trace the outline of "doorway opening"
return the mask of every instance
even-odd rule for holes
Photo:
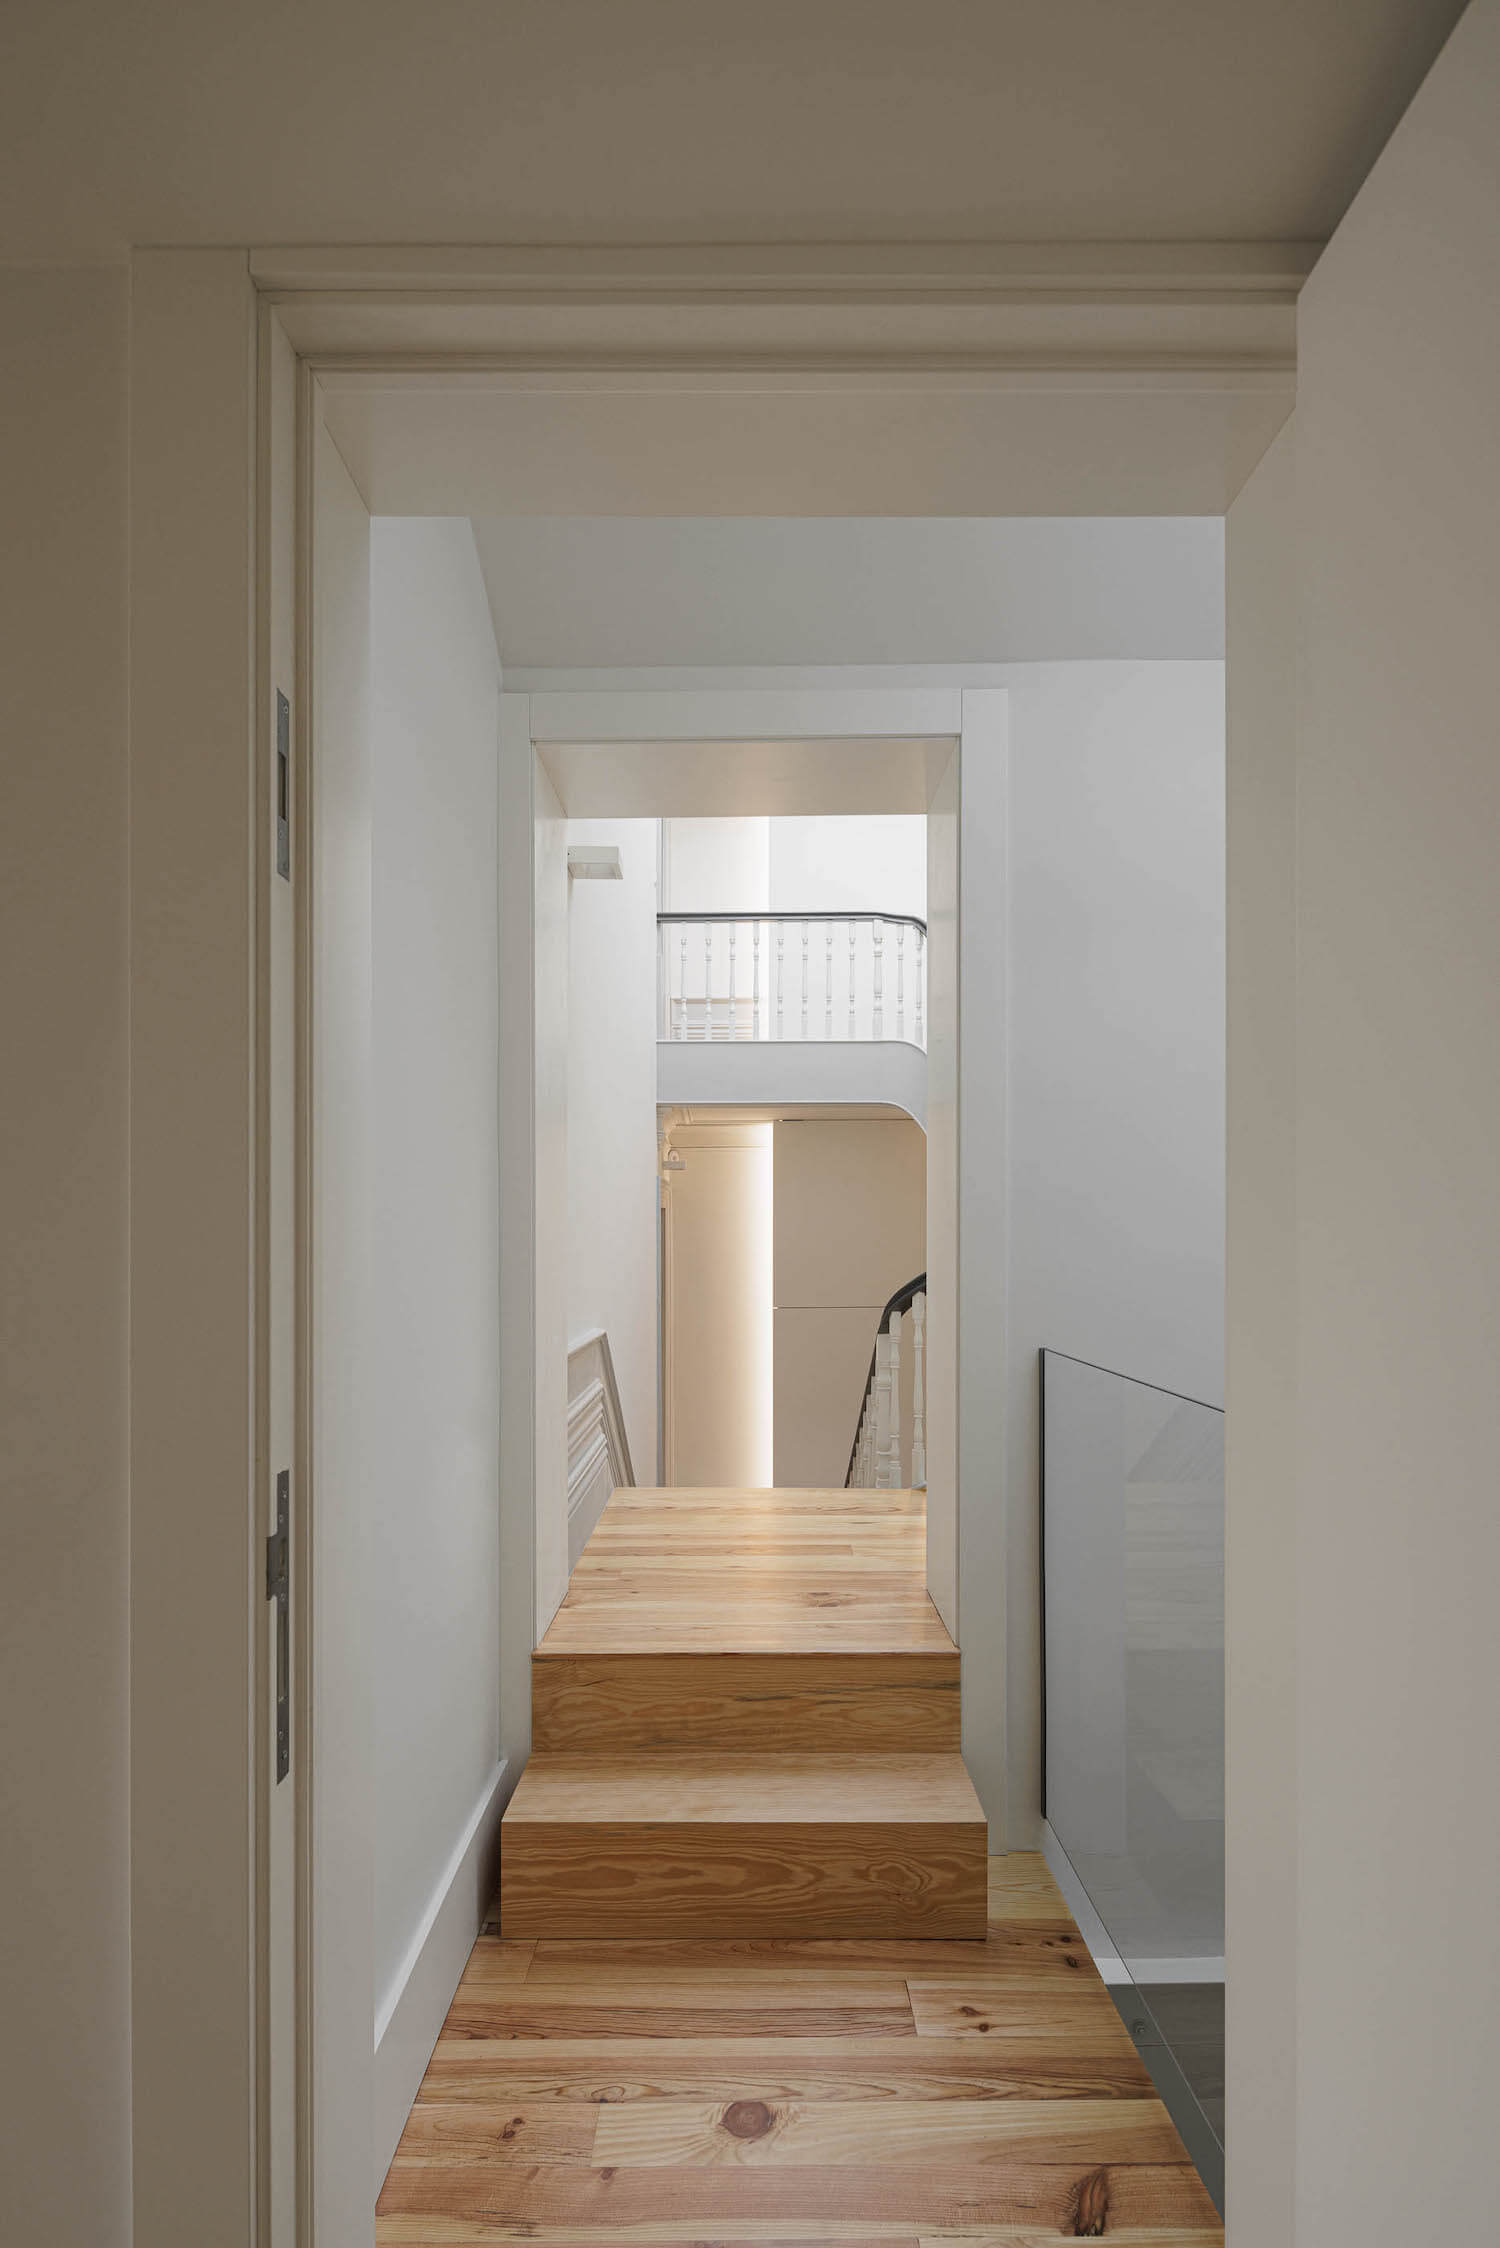
[[[817,736],[795,704],[806,691],[857,695],[873,691],[866,680],[833,688],[825,670],[817,688],[807,690],[805,677],[758,683],[767,700],[753,717],[717,736],[687,704],[703,688],[703,666],[695,683],[681,675],[666,691],[638,677],[627,691],[646,697],[667,693],[676,703],[671,725],[663,726],[661,709],[637,712],[613,742],[593,724],[610,689],[598,680],[584,690],[555,679],[519,690],[507,679],[506,702],[517,696],[528,704],[527,712],[502,713],[501,793],[513,784],[527,791],[529,820],[507,823],[502,802],[499,879],[500,951],[507,975],[515,959],[526,959],[537,929],[537,870],[535,860],[536,754],[549,752],[560,769],[571,758],[592,761],[627,740],[665,745],[675,761],[696,756],[692,743],[736,741],[745,754],[783,772]],[[1002,995],[1008,983],[1003,932],[994,918],[974,916],[960,928],[960,900],[977,897],[982,884],[994,889],[1004,858],[1008,679],[983,665],[915,666],[879,686],[888,707],[872,726],[847,711],[837,737],[846,742],[881,745],[876,761],[910,756],[914,744],[971,736],[984,753],[978,760],[963,759],[963,789],[954,773],[954,882],[951,906],[954,923],[954,977],[958,993]],[[1009,1362],[1004,1343],[1005,1274],[978,1256],[958,1257],[959,1210],[974,1227],[973,1240],[1005,1240],[1005,1165],[995,1159],[1005,1144],[1006,1112],[1003,1055],[970,1046],[961,1071],[955,1046],[950,1109],[953,1130],[952,1187],[955,1293],[953,1330],[959,1352],[974,1350],[975,1378],[965,1383],[955,1372],[954,1491],[963,1473],[966,1427],[974,1439],[968,1455],[973,1476],[993,1475],[1006,1450],[993,1368]],[[408,440],[424,409],[418,400],[440,396],[446,378],[431,374],[370,378],[369,342],[364,343],[365,366],[339,366],[337,349],[324,358],[318,346],[297,365],[289,334],[283,329],[292,386],[290,429],[295,458],[299,415],[303,458],[313,463],[325,438],[358,498],[379,508],[392,494],[380,488],[396,454],[383,450],[404,420]],[[298,855],[304,875],[315,851],[323,874],[336,877],[337,788],[353,775],[358,756],[339,773],[339,727],[322,725],[316,706],[319,676],[326,680],[341,655],[326,606],[312,596],[318,567],[337,546],[337,531],[320,533],[304,482],[301,609],[296,571],[270,570],[271,585],[290,584],[290,639],[301,631],[305,658],[297,704],[299,729]],[[300,1601],[294,1604],[294,1653],[309,1658],[314,1642],[321,1647],[322,1685],[331,1683],[327,1616],[318,1605],[332,1575],[329,1552],[318,1556],[311,1548],[329,1525],[318,1498],[338,1484],[337,1412],[303,1410],[301,1421],[300,1494],[306,1503],[293,1519],[293,1544],[300,1560]],[[522,1109],[512,1121],[525,1129],[500,1132],[500,1237],[502,1270],[522,1279],[532,1315],[528,1331],[533,1343],[541,1328],[535,1316],[544,1260],[534,1209],[528,1209],[517,1183],[524,1169],[532,1195],[545,1154],[536,1137],[537,1089],[534,1077]],[[319,1176],[316,1151],[319,1130],[339,1121],[339,1069],[324,1067],[316,1099],[323,1105],[317,1118],[301,1115],[302,1160],[298,1170],[308,1197],[303,1211],[319,1234],[321,1286],[338,1266],[340,1195],[359,1185],[359,1164],[340,1163],[341,1180]],[[1015,1657],[1013,1644],[977,1648],[965,1680],[965,1701],[1001,1712],[997,1722],[986,1722],[975,1754],[988,1761],[994,1802],[1001,1803],[1006,1772],[1029,1761],[1009,1731],[1026,1726],[1022,1698],[1004,1693],[1004,1666]],[[502,1282],[500,1421],[502,1447],[509,1431],[529,1447],[519,1482],[531,1494],[542,1483],[540,1446],[553,1424],[539,1390],[538,1361],[533,1347],[519,1366],[507,1346]],[[947,1554],[929,1552],[929,1567],[950,1580],[955,1596],[971,1559],[982,1567],[986,1582],[1003,1583],[1006,1572],[1001,1565],[1009,1528],[1003,1509],[965,1515],[955,1507],[949,1523]],[[502,1513],[500,1575],[502,1672],[514,1649],[534,1644],[538,1606],[536,1513],[532,1512],[525,1569],[517,1569],[506,1552],[507,1524]],[[316,896],[318,909],[304,932],[303,970],[315,1002],[321,974],[338,971],[339,905],[350,901],[333,882],[302,893]],[[455,491],[455,454],[429,454],[424,468],[416,469],[409,449],[404,467],[406,504],[440,513]],[[308,1718],[305,1698],[297,1721],[308,1729],[298,1740],[301,1785],[317,1794],[320,1760],[326,1774],[332,1756],[318,1757],[311,1733],[322,1717]],[[481,419],[504,401],[546,394],[546,381],[527,392],[503,380],[467,393],[472,404],[482,396]],[[516,1003],[534,1031],[546,996],[533,975],[520,978]],[[314,1289],[304,1298],[303,1321],[308,1334],[332,1308],[331,1297]],[[319,1830],[320,1846],[330,1839],[338,1804],[323,1804],[323,1821],[307,1820],[308,1832]],[[298,553],[297,510],[293,507],[284,545],[294,564]],[[338,1946],[311,1947],[331,1975],[338,1969]],[[293,1340],[288,1395],[297,1396],[297,1353]],[[526,1610],[521,1631],[507,1630],[507,1603],[517,1619]],[[719,679],[724,694],[756,691]],[[495,475],[493,458],[478,470],[478,482]],[[324,2122],[337,2115],[337,2100],[323,2102]],[[987,811],[975,803],[989,787],[994,793]],[[565,1449],[568,1399],[563,1395],[562,1442]],[[314,1866],[304,1875],[309,1899],[316,1871]],[[519,864],[523,830],[529,864]],[[281,349],[273,338],[266,346],[274,360]],[[513,1487],[507,1470],[502,1468],[502,1490]],[[502,1039],[508,1003],[502,989]],[[450,386],[450,398],[465,394],[460,384]],[[506,862],[507,848],[516,850],[516,863]],[[339,1739],[335,1725],[329,1731],[329,1746]],[[478,455],[471,446],[466,476]],[[966,834],[973,854],[964,862]],[[1012,1490],[1019,1491],[1020,1479],[1010,1476]],[[526,755],[519,754],[524,724]],[[996,407],[1002,422],[1009,408]]]

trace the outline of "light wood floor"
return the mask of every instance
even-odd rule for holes
[[[1058,2238],[1100,2237],[1142,2248],[1219,2248],[1223,2231],[1041,1860],[1022,1856],[991,1860],[987,1941],[507,1941],[485,1935],[476,1946],[379,2200],[379,2248],[435,2248],[519,2239],[565,2244],[878,2242],[896,2248],[947,2239],[1035,2248]]]

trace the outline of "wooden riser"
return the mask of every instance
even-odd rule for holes
[[[986,1925],[987,1826],[958,1754],[760,1755],[662,1751],[603,1759],[534,1755],[506,1813],[502,1840],[501,1927],[508,1938],[981,1937]]]
[[[532,1749],[538,1753],[606,1754],[619,1750],[681,1749],[866,1753],[871,1751],[956,1752],[960,1745],[959,1656],[956,1651],[861,1655],[636,1654],[532,1657]]]
[[[893,1825],[817,1829],[761,1824],[634,1827],[572,1823],[564,1826],[525,1825],[507,1832],[502,1858],[502,1930],[507,1938],[688,1939],[807,1937],[874,1938],[983,1938],[986,1923],[985,1834],[982,1826]]]

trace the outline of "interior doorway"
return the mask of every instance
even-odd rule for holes
[[[441,365],[443,345],[425,370],[411,367],[413,320],[375,290],[368,301],[369,321],[350,327],[351,300],[346,293],[338,307],[320,297],[321,283],[309,269],[295,277],[273,270],[274,261],[259,268],[268,295],[282,296],[281,310],[266,304],[262,357],[284,362],[289,376],[280,400],[266,387],[262,484],[290,494],[289,506],[263,514],[261,575],[266,615],[283,614],[289,622],[280,644],[300,651],[292,696],[294,892],[305,905],[311,901],[310,862],[314,853],[332,852],[338,832],[335,797],[319,794],[328,783],[336,789],[340,778],[320,736],[315,707],[320,637],[328,627],[311,594],[319,548],[314,524],[313,471],[322,433],[365,506],[391,506],[402,484],[406,503],[424,512],[447,512],[463,477],[477,473],[496,491],[497,461],[515,461],[514,433],[534,411],[528,401],[550,394],[550,379],[533,375],[518,383],[509,371],[475,382],[472,372]],[[337,1227],[326,1229],[338,1201],[318,1193],[314,1148],[320,1117],[326,1129],[338,1087],[326,1070],[316,1087],[304,1080],[293,1102],[290,1154],[293,1206],[300,1212],[302,1227],[297,1281],[289,1298],[296,1318],[285,1359],[287,1394],[299,1400],[292,1525],[295,1585],[291,1606],[291,1653],[316,1680],[315,1645],[328,1657],[327,1617],[319,1603],[332,1592],[330,1568],[318,1569],[319,1501],[333,1478],[313,1472],[320,1462],[325,1472],[337,1434],[336,1419],[312,1412],[316,1378],[308,1379],[308,1351],[322,1318],[332,1327],[333,1300],[327,1285],[337,1266]],[[1218,505],[1268,437],[1286,402],[1270,397],[1263,358],[1240,393],[1231,381],[1221,385],[1218,427],[1209,443],[1167,432],[1172,416],[1153,406],[1163,481],[1152,487],[1138,448],[1133,454],[1132,504],[1183,505],[1212,493]],[[305,1695],[293,1714],[292,1780],[300,1813],[295,1861],[302,1871],[302,1957],[320,1960],[319,1972],[335,1977],[339,1968],[338,1928],[326,1912],[320,1940],[309,1941],[318,1919],[315,1893],[319,1872],[310,1837],[317,1832],[319,1854],[331,1843],[338,1813],[336,1732],[319,1741]],[[883,389],[900,396],[900,413],[929,432],[918,452],[932,476],[938,451],[946,448],[944,475],[952,469],[952,420],[946,408],[934,405],[930,379],[910,379],[897,371],[894,382],[871,386],[862,375],[852,385],[836,376],[797,399],[789,394],[771,415],[784,461],[787,427],[800,427],[799,446],[815,448],[852,393],[860,396],[863,415]],[[1064,383],[1040,416],[1034,405],[1017,405],[1021,392],[1002,384],[987,388],[983,405],[972,410],[970,435],[978,440],[983,430],[1008,429],[1008,436],[986,471],[993,481],[1001,453],[1009,467],[1037,451],[1039,428],[1052,416],[1046,449],[1055,459],[1063,423],[1078,429],[1093,411]],[[938,728],[953,741],[973,726],[987,746],[982,766],[965,764],[964,810],[967,815],[972,779],[981,773],[1004,774],[1004,694],[985,685],[946,692],[946,710]],[[338,2113],[338,2097],[312,2098],[324,2068],[307,2035],[304,2010],[304,2043],[295,2071],[301,2129],[297,2160],[304,2211],[319,2202],[318,2176],[331,2178],[338,2159],[330,2146],[319,2161],[309,2117],[316,2109],[326,2130]],[[823,506],[834,502],[833,468],[842,479],[841,494],[863,491],[868,506],[873,482],[884,505],[896,498],[889,481],[891,462],[901,449],[877,445],[859,462],[844,444],[810,491]],[[331,955],[318,949],[338,939],[337,915],[328,911],[331,892],[319,898],[319,913],[304,916],[299,933],[300,955],[290,966],[293,992],[315,996]],[[1101,495],[1122,456],[1121,421],[1133,410],[1116,396],[1095,423],[1093,443],[1073,461],[1075,475],[1097,477]],[[981,1269],[970,1276],[991,1329],[980,1339],[977,1322],[955,1320],[958,1331],[984,1341],[977,1364],[993,1365],[1003,1353],[1003,1293],[994,1274]],[[267,1853],[275,1786],[274,1767],[258,1754],[257,1782],[263,1894],[270,1900],[281,1876],[271,1867]],[[508,1635],[516,1645],[528,1645],[535,1626],[535,1573],[507,1566],[502,1552],[502,1601],[525,1604],[525,1630]],[[757,725],[752,741],[774,761],[807,739],[781,706],[769,727]],[[258,1955],[264,2017],[257,2065],[273,2079],[270,1988],[276,1985],[278,1973],[268,1941]],[[274,807],[276,795],[275,732],[256,721],[256,763],[264,804]],[[983,956],[984,933],[975,929],[976,955],[963,958],[964,978],[1003,990],[1003,960]],[[260,710],[268,719],[286,659],[263,649],[260,679]],[[994,1227],[1003,1222],[993,1182],[978,1179],[969,1212]],[[549,738],[561,748],[590,749],[565,713],[543,709],[538,715],[555,728]],[[735,474],[751,479],[764,472],[767,457],[764,420],[759,440],[738,450]],[[281,1325],[268,1297],[259,1306],[264,1366],[274,1362]],[[497,417],[511,423],[512,439],[499,453],[473,445],[476,429]],[[536,1369],[530,1364],[523,1414],[507,1416],[512,1429],[537,1422]],[[596,451],[610,416],[594,392],[580,410],[592,427]],[[257,1706],[264,1703],[276,1660],[273,1647],[265,1645],[258,1665]],[[416,324],[432,314],[428,340],[440,334],[446,316],[439,290],[428,301]],[[957,1129],[959,1100],[974,1096],[973,1070],[954,1080],[955,1151],[963,1144]],[[1003,1523],[991,1518],[973,1525],[976,1537],[1003,1548]],[[535,1285],[536,1239],[512,1243]],[[941,1564],[956,1587],[959,1575],[958,1528],[955,1522],[951,1552]],[[505,1352],[501,1386],[507,1395],[522,1378]],[[682,452],[665,462],[667,486],[686,472]],[[979,1412],[988,1393],[978,1381],[961,1390]],[[262,984],[267,1002],[281,970],[262,963]],[[1231,468],[1224,432],[1233,427],[1240,465]],[[190,531],[191,503],[175,494],[184,532]],[[502,882],[502,915],[509,914],[517,886]],[[274,1169],[278,1161],[267,1124],[264,1159]],[[758,395],[780,398],[779,388],[756,379]],[[961,884],[960,852],[955,848],[955,916]],[[942,692],[926,682],[905,691],[917,696]],[[455,449],[449,440],[467,421],[468,438]],[[955,770],[953,815],[957,842],[959,779]],[[274,1446],[267,1435],[261,1444],[262,1463],[268,1465]],[[287,466],[301,457],[303,474],[288,481]],[[947,505],[956,503],[959,493],[949,484],[943,487]],[[708,379],[702,393],[708,399],[723,387]],[[908,717],[904,737],[925,731]],[[345,1187],[358,1178],[357,1163],[345,1172]],[[509,1186],[502,1167],[501,1199],[504,1210]],[[535,1459],[527,1461],[527,1489],[534,1481]],[[274,2098],[262,2104],[267,2118],[277,2112]],[[997,788],[1000,804],[999,831],[1003,833],[1003,788]],[[1051,488],[1061,496],[1065,480],[1060,476]],[[321,1258],[307,1262],[315,1240]],[[305,1044],[297,1058],[304,1067],[309,1057]],[[525,888],[534,882],[535,867],[526,872]],[[284,1926],[287,1920],[272,1910],[271,1921]],[[968,485],[965,505],[980,487]],[[916,496],[914,486],[905,492],[905,505]],[[618,427],[629,430],[630,409]],[[1028,490],[1039,493],[1034,472]],[[536,1004],[533,982],[527,1005]],[[293,1018],[306,1025],[305,1009]],[[870,738],[862,726],[854,738]],[[913,456],[906,456],[908,483]]]

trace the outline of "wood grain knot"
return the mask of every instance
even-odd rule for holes
[[[741,2100],[732,2103],[725,2109],[721,2118],[722,2127],[736,2140],[751,2141],[765,2137],[772,2128],[774,2120],[772,2111],[763,2101]]]
[[[1082,2177],[1073,2188],[1071,2233],[1074,2238],[1099,2237],[1105,2234],[1110,2204],[1108,2169],[1100,2167]]]

